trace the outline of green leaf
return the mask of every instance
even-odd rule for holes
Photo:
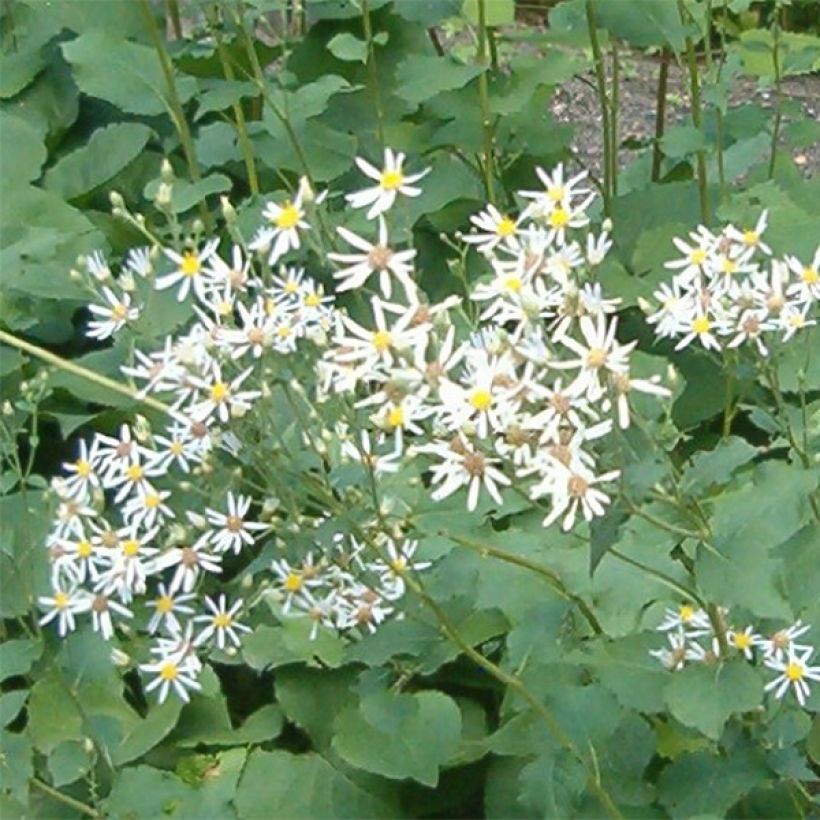
[[[24,184],[39,178],[41,169],[47,158],[47,152],[41,136],[27,121],[0,110],[0,137],[2,137],[3,148],[0,152],[0,175],[5,189],[10,190],[18,184]]]
[[[481,65],[461,65],[447,58],[418,55],[410,55],[398,67],[399,84],[396,89],[396,95],[408,102],[418,104],[441,92],[461,88],[485,70]]]
[[[0,735],[0,748],[2,752],[0,756],[0,793],[8,792],[21,803],[28,804],[29,779],[34,773],[31,743],[26,735],[2,731]]]
[[[43,649],[43,643],[30,639],[13,639],[0,643],[0,681],[10,677],[27,674],[36,660],[41,656]]]
[[[241,777],[234,801],[239,818],[259,818],[262,807],[266,816],[287,818],[294,820],[315,820],[319,818],[390,818],[398,815],[397,807],[390,801],[371,793],[317,754],[312,753],[296,755],[280,750],[269,752],[255,749],[250,755]]]
[[[0,727],[5,727],[15,719],[25,703],[29,695],[29,691],[24,689],[3,693],[0,697]]]
[[[197,110],[195,120],[199,120],[208,113],[222,111],[245,98],[252,98],[257,97],[261,94],[255,82],[234,80],[209,79],[201,81],[199,93],[196,98]]]
[[[720,440],[713,450],[697,452],[691,459],[691,463],[685,471],[682,482],[682,489],[686,492],[699,496],[717,484],[724,484],[730,479],[736,470],[751,461],[758,454],[758,450],[742,438],[734,436]]]
[[[345,61],[357,61],[366,64],[368,51],[367,42],[359,39],[347,32],[343,32],[334,36],[328,43],[327,47],[330,52],[339,59]]]
[[[456,753],[461,737],[461,713],[454,701],[441,692],[424,692],[412,695],[391,693],[384,691],[362,697],[360,708],[352,707],[337,716],[332,747],[341,757],[353,766],[393,779],[411,778],[431,787],[437,785],[440,767]]]
[[[658,786],[658,791],[661,802],[670,812],[673,818],[690,818],[698,816],[723,816],[732,805],[754,788],[769,778],[769,771],[759,754],[752,752],[734,752],[728,756],[718,756],[706,751],[699,751],[679,758],[662,772]]]
[[[515,7],[514,0],[494,0],[485,4],[485,25],[491,27],[508,25],[513,23],[515,18]],[[479,21],[478,0],[464,0],[462,8],[462,14],[472,25],[477,25]]]
[[[50,377],[49,383],[52,388],[60,388],[66,390],[83,402],[122,407],[129,407],[135,405],[136,401],[120,393],[90,381],[85,377],[57,369]],[[74,360],[77,364],[94,372],[117,381],[121,381],[120,367],[127,361],[128,351],[125,346],[110,348],[89,353]]]
[[[144,125],[133,123],[118,123],[96,130],[86,144],[63,157],[46,173],[43,184],[46,189],[51,190],[66,199],[70,200],[94,190],[108,181],[140,154],[151,136],[151,129]]]
[[[89,753],[85,748],[84,744],[77,741],[66,741],[59,744],[49,756],[48,761],[48,766],[52,779],[52,784],[57,788],[74,782],[88,772],[91,767],[92,763]]]
[[[82,34],[78,37],[61,45],[64,57],[73,67],[73,77],[82,92],[107,101],[125,112],[142,115],[166,114],[168,110],[167,89],[160,62],[155,49],[125,40],[103,31],[93,30]],[[197,92],[195,78],[177,75],[175,79],[177,92],[181,102],[185,102]]]
[[[152,705],[146,717],[141,719],[135,715],[130,725],[124,726],[126,730],[118,744],[110,750],[115,765],[122,765],[139,757],[155,746],[167,735],[173,730],[181,711],[182,703],[177,697],[172,697],[160,705],[156,704]]]
[[[638,48],[669,45],[676,51],[682,50],[688,29],[681,22],[680,14],[675,0],[595,0],[598,25],[608,30],[613,36],[627,41]]]
[[[724,725],[731,715],[752,710],[759,706],[763,698],[763,684],[759,674],[741,659],[717,666],[702,664],[689,666],[678,672],[672,673],[665,691],[665,701],[672,715],[685,725],[695,728],[714,740],[720,739]]]
[[[702,130],[689,125],[678,125],[668,129],[661,141],[661,147],[666,156],[672,158],[680,158],[688,156],[706,148],[705,136]]]
[[[82,741],[84,737],[83,720],[75,699],[67,688],[67,684],[52,673],[36,682],[31,691],[28,709],[29,714],[28,733],[37,749],[46,754],[50,753],[62,742],[68,740]]]

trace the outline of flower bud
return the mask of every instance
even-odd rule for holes
[[[166,209],[169,207],[172,200],[173,189],[171,184],[163,182],[158,187],[154,201],[156,206],[161,209]]]
[[[113,665],[122,668],[129,666],[131,663],[131,659],[128,654],[117,648],[112,648],[110,655],[110,658]]]
[[[151,426],[147,419],[142,414],[136,414],[135,421],[133,427],[134,433],[136,438],[139,442],[144,443],[148,441],[151,435]]]
[[[250,589],[253,585],[253,574],[248,573],[243,576],[241,583],[241,587],[244,589]]]
[[[666,374],[666,380],[669,385],[673,387],[677,385],[679,380],[678,372],[674,365],[670,363],[667,367]]]
[[[314,202],[316,197],[314,192],[307,177],[303,176],[299,178],[297,197],[301,197],[301,201],[306,204],[310,204]]]
[[[160,173],[160,177],[163,183],[172,184],[175,178],[173,167],[168,158],[164,158],[162,161]]]
[[[638,297],[637,303],[639,308],[644,314],[648,315],[654,312],[654,307],[649,301],[642,297]]]
[[[118,279],[119,284],[125,292],[133,293],[136,289],[136,287],[134,279],[130,272],[124,271],[126,272],[121,273]]]
[[[4,400],[2,407],[2,413],[6,416],[10,416],[14,414],[14,408],[9,400]]]
[[[121,194],[116,191],[111,191],[109,194],[109,201],[111,205],[114,210],[125,210],[125,203],[123,198]]]
[[[237,213],[227,196],[220,196],[221,212],[223,217],[228,224],[234,224],[237,220]]]
[[[604,232],[610,233],[613,228],[613,221],[609,218],[605,218],[602,223],[602,228]]]
[[[84,278],[82,274],[77,270],[72,268],[69,272],[69,277],[70,281],[75,282],[82,282]]]

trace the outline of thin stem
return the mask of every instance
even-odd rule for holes
[[[151,408],[175,417],[176,414],[171,407],[150,396],[143,396],[136,390],[75,363],[36,345],[19,338],[13,334],[0,330],[0,341],[5,343],[17,349],[35,356],[61,370],[81,377],[91,382],[128,397]]]
[[[681,584],[669,575],[623,553],[616,548],[611,547],[606,553],[636,568],[653,577],[685,598],[695,600],[701,607],[705,606],[705,601],[696,591]]]
[[[775,116],[773,128],[768,171],[768,178],[772,179],[775,172],[777,150],[782,118],[782,75],[780,60],[780,36],[781,30],[779,14],[776,7],[772,27],[773,46],[772,52],[775,82]]]
[[[39,779],[33,776],[29,781],[31,785],[56,800],[89,817],[98,818],[104,816],[91,806],[63,793]]]
[[[610,109],[611,120],[610,125],[610,170],[611,192],[613,197],[617,196],[618,188],[618,160],[619,138],[619,117],[620,77],[620,64],[617,40],[613,37],[611,42],[612,56],[612,89]]]
[[[231,105],[234,116],[234,126],[237,132],[239,144],[246,170],[250,190],[252,195],[257,196],[260,190],[254,154],[248,133],[241,101],[237,101]],[[226,79],[232,82],[235,78],[235,74],[225,49],[216,13],[208,14],[211,28],[216,43],[218,56]]]
[[[375,61],[375,52],[368,0],[362,0],[362,9],[364,33],[367,46],[367,67],[369,75],[370,92],[373,97],[377,118],[377,132],[380,146],[383,151],[385,146],[384,125],[384,116],[380,89],[378,68]]]
[[[484,141],[483,160],[483,166],[485,185],[487,197],[490,203],[495,203],[493,159],[493,131],[489,109],[489,95],[487,73],[489,62],[487,42],[486,9],[486,0],[478,0],[478,59],[482,68],[478,81],[479,100],[481,121]]]
[[[592,0],[586,0],[586,16],[591,47],[593,54],[593,61],[602,120],[603,146],[603,188],[604,210],[607,215],[611,215],[612,178],[611,173],[611,130],[610,107],[607,93],[605,72],[603,55],[597,33],[597,19],[595,9]]]
[[[691,114],[694,127],[703,134],[702,105],[700,79],[694,40],[688,35],[685,39],[686,56],[690,82]],[[704,224],[708,224],[710,215],[709,210],[705,148],[700,148],[697,152],[697,174],[701,219]],[[678,4],[681,21],[685,23],[687,15],[682,0],[678,0]]]
[[[176,40],[182,39],[182,29],[180,12],[178,0],[166,0],[166,6],[168,17],[171,23],[171,27]]]
[[[661,58],[656,95],[655,130],[655,135],[653,149],[651,178],[652,182],[659,182],[662,159],[661,142],[665,133],[666,110],[666,103],[670,57],[670,51],[668,47],[664,47],[661,54]]]
[[[183,151],[192,181],[197,182],[202,178],[196,156],[193,139],[176,86],[174,67],[165,45],[164,40],[155,20],[153,10],[148,0],[140,0],[140,7],[150,36],[159,59],[167,90],[169,110],[180,139]],[[200,201],[199,208],[201,219],[209,231],[212,227],[211,216],[204,203]]]
[[[439,535],[447,538],[462,546],[473,550],[479,553],[529,570],[545,578],[556,593],[575,604],[586,620],[595,634],[601,634],[603,630],[601,625],[597,618],[585,601],[568,590],[558,575],[547,567],[526,557],[504,551],[488,545],[441,531]]]

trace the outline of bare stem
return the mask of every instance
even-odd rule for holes
[[[666,109],[666,100],[668,84],[668,77],[670,58],[670,50],[665,47],[662,51],[657,84],[655,122],[655,136],[653,150],[651,178],[652,182],[659,182],[662,158],[661,142],[665,131]]]
[[[612,148],[610,106],[607,93],[606,78],[603,55],[597,33],[597,19],[595,9],[592,0],[586,0],[586,15],[591,48],[593,53],[594,68],[602,120],[603,144],[603,189],[604,209],[607,216],[611,215],[611,199],[613,187],[612,178],[611,152]]]
[[[94,818],[99,818],[103,816],[93,807],[59,791],[36,777],[32,777],[29,781],[31,785],[50,797],[70,807],[86,816]]]
[[[486,20],[486,0],[478,0],[478,57],[483,72],[479,75],[478,82],[479,99],[481,122],[484,141],[484,162],[483,167],[486,191],[488,199],[491,203],[495,203],[493,156],[493,131],[489,109],[489,95],[487,73],[489,67],[488,42]]]
[[[384,117],[379,80],[379,74],[375,59],[375,49],[368,0],[362,0],[362,8],[363,24],[367,50],[367,67],[369,75],[370,92],[373,98],[377,117],[377,132],[380,145],[383,151],[385,145],[384,126]]]

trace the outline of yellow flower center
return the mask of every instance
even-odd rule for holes
[[[129,466],[126,472],[128,479],[132,482],[137,482],[141,480],[144,475],[144,471],[140,464],[134,464]]]
[[[77,555],[81,558],[88,558],[92,553],[92,546],[90,542],[86,540],[81,540],[77,545]]]
[[[139,553],[140,543],[137,539],[129,539],[124,541],[122,547],[124,555],[128,557],[135,557]]]
[[[788,318],[789,326],[796,328],[801,328],[805,325],[805,321],[804,317],[800,314],[795,314]]]
[[[230,392],[229,386],[223,382],[217,382],[210,388],[210,395],[212,400],[217,403],[223,402],[228,396]]]
[[[306,306],[313,308],[320,306],[321,302],[320,295],[314,292],[311,292],[305,297],[304,301]]]
[[[397,428],[403,426],[405,422],[405,415],[403,407],[397,406],[392,408],[387,415],[387,422],[390,427]]]
[[[282,230],[288,230],[296,227],[301,217],[299,209],[293,203],[286,202],[277,215],[273,220],[276,227]]]
[[[565,227],[568,225],[570,218],[569,214],[564,208],[558,207],[551,212],[548,218],[548,222],[551,227],[556,229]]]
[[[404,183],[404,177],[401,171],[397,170],[387,170],[382,172],[380,183],[382,188],[389,191],[398,189]]]
[[[758,244],[759,240],[759,235],[756,231],[750,230],[746,230],[743,234],[743,242],[750,246],[754,246]]]
[[[155,602],[156,610],[160,613],[164,615],[172,612],[174,608],[174,601],[172,597],[168,595],[158,597]]]
[[[501,219],[496,227],[496,234],[500,237],[505,238],[515,234],[516,230],[516,226],[515,221],[506,216]]]
[[[159,671],[161,679],[167,681],[173,681],[177,679],[178,675],[178,667],[176,663],[170,661],[164,664],[163,664]]]
[[[151,509],[156,509],[161,504],[161,499],[159,495],[155,494],[147,494],[144,499],[144,503],[146,508]]]
[[[520,278],[513,276],[507,278],[504,282],[504,286],[508,291],[515,292],[519,292],[522,286],[522,282]]]
[[[92,468],[89,462],[85,460],[81,459],[74,464],[75,470],[77,475],[83,478],[90,476],[92,472]]]
[[[682,605],[679,610],[679,617],[682,622],[687,622],[691,621],[694,617],[695,611],[693,607],[689,605]]]
[[[53,599],[54,603],[54,607],[57,609],[63,609],[67,607],[70,602],[70,598],[65,592],[61,591],[57,591],[54,595]]]
[[[804,283],[808,285],[814,285],[820,283],[820,273],[815,267],[805,267],[802,272],[801,278]]]
[[[111,313],[112,313],[112,317],[119,321],[125,320],[128,316],[128,309],[124,305],[120,303],[116,303],[112,308]]]
[[[289,592],[297,592],[302,589],[303,583],[302,577],[298,574],[292,572],[288,574],[283,583],[284,589]]]
[[[396,559],[390,562],[390,566],[394,573],[401,574],[405,570],[407,566],[407,560],[401,556]]]
[[[737,272],[738,268],[737,263],[733,260],[725,256],[721,263],[721,270],[724,274],[731,275]]]
[[[224,629],[231,626],[233,618],[230,614],[221,612],[216,615],[213,619],[213,626],[219,629]]]
[[[386,351],[391,346],[392,340],[391,334],[387,331],[381,330],[373,334],[372,343],[376,350],[381,353]]]
[[[690,263],[696,265],[700,265],[704,263],[707,257],[707,252],[703,249],[699,248],[692,251],[689,255],[689,259]]]
[[[591,348],[587,355],[587,365],[591,368],[600,368],[606,363],[608,352],[602,348]]]
[[[698,334],[704,334],[710,331],[711,324],[708,318],[704,316],[696,318],[692,323],[692,330]]]
[[[291,334],[292,328],[288,325],[283,325],[285,324],[279,326],[276,330],[276,334],[279,338],[283,339],[288,338]]]
[[[554,202],[559,202],[564,199],[566,192],[565,188],[561,184],[556,186],[552,186],[547,189],[547,197]]]
[[[477,410],[481,412],[488,410],[492,403],[493,399],[491,393],[486,390],[480,389],[475,391],[474,391],[470,398],[470,404]]]
[[[734,640],[735,646],[739,649],[743,650],[751,648],[752,644],[751,638],[748,634],[744,633],[739,633],[734,636]]]
[[[802,665],[794,662],[790,662],[784,671],[785,677],[790,681],[799,681],[803,679],[804,675],[804,669]]]
[[[184,446],[182,442],[175,441],[170,444],[169,448],[169,452],[176,456],[178,456],[182,454],[184,450]]]
[[[194,277],[200,272],[201,264],[197,253],[192,251],[187,251],[183,254],[180,266],[180,270],[183,275],[187,277]]]
[[[289,280],[283,287],[284,292],[288,294],[295,294],[299,291],[299,286],[297,282],[293,280]]]

